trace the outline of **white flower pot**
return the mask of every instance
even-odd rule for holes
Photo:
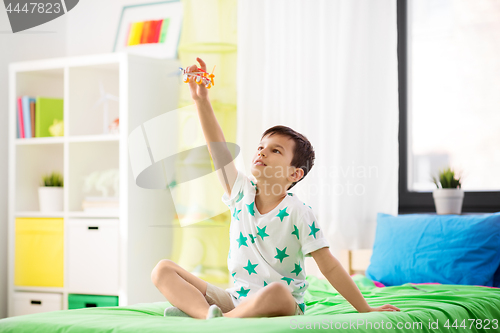
[[[39,187],[38,191],[39,195],[39,207],[41,212],[56,212],[63,211],[63,187],[53,187],[50,186],[46,187]]]
[[[443,189],[435,189],[433,192],[433,196],[435,204],[437,215],[453,214],[461,214],[464,195],[464,191],[458,188],[456,189],[450,189],[447,188]]]

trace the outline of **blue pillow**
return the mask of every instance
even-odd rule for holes
[[[493,280],[494,280],[493,283],[493,287],[495,287],[500,288],[500,264],[499,267],[498,267],[496,272],[495,272]]]
[[[387,286],[401,285],[409,282],[414,283],[432,283],[493,286],[500,281],[494,278],[495,273],[500,265],[500,213],[471,215],[442,215],[414,214],[395,216],[379,213],[377,217],[376,235],[370,264],[365,273],[368,278],[382,283]]]

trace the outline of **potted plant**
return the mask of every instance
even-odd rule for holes
[[[51,174],[42,176],[42,183],[38,190],[39,194],[39,201],[40,211],[45,212],[50,212],[63,211],[63,178],[61,174],[57,172],[52,172]]]
[[[439,181],[434,177],[432,177],[434,184],[438,187],[433,192],[433,196],[437,213],[438,215],[451,214],[461,214],[464,192],[461,188],[461,177],[456,178],[455,173],[450,167],[439,172]]]

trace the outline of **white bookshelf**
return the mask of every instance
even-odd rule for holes
[[[162,60],[121,53],[78,57],[72,57],[13,63],[9,67],[9,125],[8,242],[8,317],[13,315],[13,297],[16,292],[53,293],[62,295],[61,309],[68,309],[68,294],[80,294],[82,290],[72,289],[68,280],[68,267],[73,258],[68,257],[68,228],[74,220],[105,221],[118,220],[117,242],[118,246],[118,280],[116,290],[96,291],[95,295],[118,295],[120,306],[144,302],[153,302],[165,300],[150,280],[150,273],[158,261],[170,255],[171,228],[161,228],[156,226],[170,224],[175,215],[169,191],[143,189],[136,186],[130,167],[128,152],[128,136],[131,131],[146,121],[166,112],[177,108],[179,88],[182,83],[177,75],[179,64],[177,60]],[[14,284],[16,218],[62,218],[64,222],[64,287],[18,286]],[[24,139],[18,139],[16,133],[17,97],[22,95],[64,98],[64,136]],[[102,171],[111,168],[119,169],[120,207],[116,213],[88,213],[83,211],[81,204],[85,195],[82,190],[83,178],[93,171]],[[48,213],[38,211],[38,188],[42,175],[53,171],[62,172],[64,179],[64,211]],[[119,103],[110,103],[109,119],[120,118],[120,134],[103,134],[103,118],[101,110],[91,110],[100,97],[99,82],[102,82],[107,92],[119,97]],[[87,289],[85,294],[93,294]],[[171,133],[173,138],[179,134]]]

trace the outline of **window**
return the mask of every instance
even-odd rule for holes
[[[462,187],[466,192],[462,212],[500,212],[500,178],[497,174],[500,169],[500,51],[500,3],[495,0],[472,1],[464,0],[398,0],[398,40],[400,123],[399,134],[400,152],[399,193],[399,212],[403,213],[435,211],[432,193],[435,186],[432,182],[432,175],[436,176],[439,169],[450,166],[462,176]]]

